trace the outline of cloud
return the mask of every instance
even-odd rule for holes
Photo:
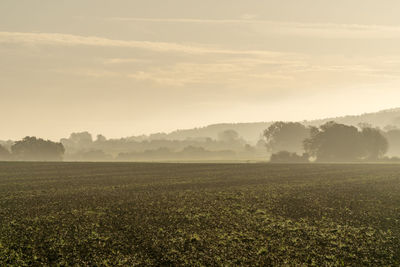
[[[400,26],[372,25],[347,24],[309,23],[283,23],[280,27],[282,32],[286,34],[296,35],[325,38],[329,39],[330,38],[359,39],[396,39],[400,38]]]
[[[382,38],[387,39],[395,39],[400,38],[400,26],[377,25],[345,24],[323,23],[313,23],[283,22],[256,19],[256,15],[248,15],[244,14],[240,19],[203,19],[181,18],[128,18],[124,17],[108,18],[109,21],[132,22],[166,23],[181,23],[212,24],[246,24],[250,26],[259,26],[259,31],[262,32],[290,35],[297,35],[313,37],[328,38],[366,39]]]
[[[166,23],[193,23],[206,24],[204,23],[211,24],[223,24],[244,23],[258,23],[262,21],[252,20],[250,17],[238,19],[206,19],[184,18],[140,18],[118,17],[113,17],[111,18],[110,18],[105,19],[109,21],[132,22],[143,22]]]
[[[103,63],[107,65],[120,64],[137,63],[149,63],[149,60],[140,59],[136,58],[108,58],[110,59],[105,59],[104,58]]]
[[[219,90],[223,90],[223,88],[245,88],[258,90],[259,87],[265,88],[267,84],[278,84],[283,81],[287,82],[293,80],[290,73],[282,73],[279,69],[273,70],[267,70],[255,64],[218,62],[212,63],[179,63],[168,67],[160,68],[154,68],[144,71],[138,71],[127,76],[138,81],[151,82],[160,85],[179,87],[185,87],[193,85],[218,85]]]
[[[240,18],[244,20],[252,20],[257,18],[259,16],[255,14],[249,14],[247,13],[240,16]]]
[[[67,34],[53,33],[37,33],[15,32],[0,32],[0,43],[16,43],[36,45],[55,45],[78,46],[90,46],[111,47],[128,48],[148,50],[155,52],[172,52],[190,54],[216,54],[239,55],[272,56],[280,56],[282,53],[260,50],[238,50],[214,48],[197,45],[183,44],[168,42],[161,42],[139,41],[131,40],[127,41],[93,36],[84,36]]]

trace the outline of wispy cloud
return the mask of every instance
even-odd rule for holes
[[[357,39],[375,39],[379,38],[390,39],[396,39],[400,38],[400,26],[374,25],[346,24],[318,23],[283,23],[277,25],[277,28],[281,30],[284,33],[294,35],[310,36],[314,37],[327,38],[334,38]]]
[[[105,59],[104,58],[103,63],[107,65],[121,64],[136,63],[149,63],[149,60],[134,58],[108,58],[110,59]]]
[[[269,51],[257,50],[238,50],[208,47],[192,44],[183,44],[168,42],[157,42],[129,40],[119,40],[93,36],[84,36],[67,34],[53,33],[37,33],[15,32],[0,32],[0,43],[17,43],[37,45],[56,45],[77,46],[81,45],[88,46],[115,47],[124,48],[129,48],[149,50],[156,52],[174,52],[190,54],[216,54],[247,55],[270,56],[279,56],[281,53]]]
[[[252,19],[248,17],[239,19],[207,19],[185,18],[139,18],[119,17],[113,17],[105,19],[109,21],[113,21],[130,22],[128,21],[137,22],[146,22],[163,23],[167,22],[172,23],[200,23],[221,24],[244,23],[260,23],[264,21],[256,20]]]
[[[357,39],[384,38],[389,39],[396,38],[400,38],[400,26],[377,25],[355,24],[314,23],[283,22],[255,19],[257,16],[246,16],[239,19],[205,19],[183,18],[136,18],[122,17],[106,18],[110,21],[131,22],[166,23],[180,23],[211,24],[246,24],[250,26],[261,26],[260,31],[291,35],[301,35],[325,38],[342,38]]]
[[[197,84],[207,85],[208,84],[217,84],[220,86],[227,86],[231,88],[238,87],[244,88],[255,83],[261,84],[291,79],[292,78],[287,75],[280,73],[268,71],[255,71],[254,66],[250,66],[245,64],[237,64],[216,62],[216,63],[199,64],[197,63],[182,63],[176,64],[168,68],[159,68],[146,71],[141,71],[128,75],[128,77],[141,81],[148,81],[160,84],[174,86],[183,86]]]

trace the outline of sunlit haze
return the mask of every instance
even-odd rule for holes
[[[1,139],[16,139],[28,135],[57,139],[68,136],[71,132],[84,131],[103,134],[108,137],[119,137],[203,126],[214,123],[312,119],[376,111],[400,106],[400,1],[343,0],[339,1],[283,0],[270,1],[206,0],[201,1],[181,0],[162,1],[84,0],[55,1],[51,0],[0,0],[0,119],[2,123]]]

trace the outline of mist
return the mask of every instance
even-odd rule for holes
[[[202,162],[206,161],[215,162],[221,161],[236,162],[298,162],[302,163],[319,162],[370,162],[387,161],[394,162],[400,160],[400,109],[391,109],[373,113],[369,113],[357,116],[349,116],[323,119],[314,121],[288,122],[281,121],[273,122],[238,124],[216,124],[201,128],[174,131],[169,133],[162,132],[153,134],[116,138],[108,138],[101,134],[94,136],[88,132],[75,132],[57,142],[34,137],[26,137],[21,140],[0,141],[0,160],[45,161],[96,161],[105,162],[112,161],[133,162],[137,161],[146,162],[162,161],[167,162]]]
[[[310,120],[371,112],[396,107],[399,99],[400,22],[396,12],[399,2],[391,0],[382,6],[375,1],[342,1],[337,5],[327,1],[299,3],[295,1],[226,1],[197,3],[178,0],[161,3],[157,1],[130,1],[118,0],[111,4],[107,1],[69,1],[64,3],[47,0],[39,1],[17,1],[5,0],[0,3],[0,61],[1,78],[0,119],[6,125],[0,133],[0,140],[21,139],[27,134],[53,140],[59,140],[71,132],[84,132],[99,133],[112,138],[203,127],[211,124]]]

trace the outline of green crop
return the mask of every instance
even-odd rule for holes
[[[170,164],[118,163],[0,163],[0,266],[124,266],[145,265],[230,266],[236,265],[343,266],[400,266],[400,165],[370,164],[329,165],[325,164],[272,165],[266,164]]]

